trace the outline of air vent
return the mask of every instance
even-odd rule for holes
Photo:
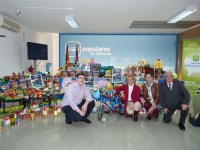
[[[16,33],[20,32],[20,25],[8,19],[1,16],[0,17],[0,27],[4,28],[5,29],[9,30],[13,32],[17,32]]]

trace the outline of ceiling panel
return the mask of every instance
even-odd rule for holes
[[[14,0],[0,0],[0,14],[1,14],[29,28],[38,32],[59,33],[75,33],[108,34],[118,33],[122,34],[149,33],[156,33],[160,34],[164,33],[173,33],[177,34],[185,31],[189,28],[181,28],[184,26],[176,26],[176,28],[170,28],[166,25],[167,26],[162,26],[171,16],[181,9],[188,5],[195,4],[200,8],[199,0],[176,0],[172,1],[166,0],[128,0],[124,1],[120,0],[86,0],[82,1],[78,0]],[[65,20],[65,15],[74,15],[80,25],[80,29],[74,29],[69,26]],[[199,8],[196,12],[190,15],[183,19],[185,21],[200,21],[200,10]],[[16,16],[15,9],[16,8],[20,9],[21,13],[19,16]],[[164,28],[156,28],[159,26]],[[143,21],[141,22],[134,22],[136,21]],[[152,21],[147,24],[148,21]],[[133,27],[135,28],[128,28]]]

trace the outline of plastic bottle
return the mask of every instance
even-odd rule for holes
[[[17,116],[16,122],[18,125],[21,121],[21,118],[19,114]]]
[[[58,113],[56,105],[54,107],[54,117],[57,117]]]
[[[48,113],[46,109],[44,110],[43,111],[43,117],[46,118],[48,117]]]
[[[15,121],[14,114],[11,114],[10,117],[10,122],[11,126],[14,126],[15,125]]]
[[[3,124],[3,120],[0,116],[0,132],[2,130],[3,126],[2,122]]]
[[[14,112],[14,114],[15,124],[18,124],[17,117],[18,116],[17,112]]]

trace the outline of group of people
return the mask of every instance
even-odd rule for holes
[[[149,121],[153,117],[158,118],[159,114],[158,105],[162,105],[161,106],[164,112],[163,120],[166,124],[171,122],[173,113],[177,110],[181,110],[180,120],[178,125],[181,130],[185,130],[184,124],[189,111],[188,105],[190,100],[190,96],[188,90],[184,86],[179,80],[175,80],[171,71],[167,71],[165,74],[165,78],[164,82],[160,84],[153,82],[153,75],[150,73],[146,73],[145,76],[146,83],[142,87],[142,94],[145,101],[144,106],[147,112],[147,118]],[[91,121],[87,118],[93,110],[95,103],[90,93],[87,88],[84,84],[85,78],[85,73],[80,73],[76,75],[76,81],[68,86],[65,93],[62,103],[63,107],[63,111],[65,114],[67,124],[72,124],[72,122],[77,122],[82,121],[86,123],[91,123]],[[125,99],[124,102],[124,110],[126,118],[133,117],[133,121],[138,122],[138,114],[142,107],[140,89],[135,83],[134,76],[130,75],[126,79],[127,83],[117,88],[116,87],[116,92],[120,92],[122,97],[123,95]],[[82,100],[84,96],[85,100]]]

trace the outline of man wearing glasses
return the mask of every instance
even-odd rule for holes
[[[76,82],[75,82],[71,84],[66,88],[64,97],[62,102],[63,110],[64,114],[65,112],[66,122],[68,124],[72,124],[72,120],[74,122],[84,121],[82,122],[88,123],[92,123],[87,117],[89,116],[93,109],[95,105],[95,103],[92,99],[92,97],[88,89],[85,85],[84,83],[85,81],[85,74],[83,73],[78,73],[76,76]],[[84,96],[86,100],[83,100]]]

